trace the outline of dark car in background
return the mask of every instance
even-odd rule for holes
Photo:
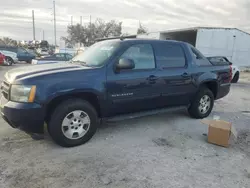
[[[32,60],[32,64],[42,64],[53,63],[66,62],[72,59],[73,57],[73,56],[67,53],[56,53],[50,56],[45,57],[40,59],[34,59]]]
[[[19,61],[24,61],[28,63],[30,63],[33,61],[31,60],[35,58],[35,55],[34,54],[29,52],[24,48],[20,47],[6,46],[2,45],[1,47],[0,45],[0,50],[4,50],[11,51],[17,53],[18,62]]]

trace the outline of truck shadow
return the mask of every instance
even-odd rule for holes
[[[99,132],[106,132],[121,131],[124,129],[137,129],[137,128],[153,126],[156,128],[162,126],[163,122],[165,124],[167,124],[180,118],[189,119],[189,116],[186,110],[181,110],[177,111],[169,113],[162,113],[160,114],[147,116],[135,118],[133,119],[129,119],[113,122],[105,122],[99,125]]]

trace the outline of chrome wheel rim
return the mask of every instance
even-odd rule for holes
[[[199,112],[202,114],[204,114],[208,112],[210,108],[211,104],[211,99],[208,95],[204,95],[200,100],[199,106],[198,109],[199,107]]]
[[[11,63],[12,62],[8,59],[6,59],[7,65],[10,65]]]
[[[88,131],[90,127],[90,119],[87,113],[83,111],[79,110],[75,110],[66,115],[62,122],[62,131],[65,137],[66,137],[69,139],[79,139],[83,137]]]

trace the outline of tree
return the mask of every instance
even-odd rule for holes
[[[2,37],[4,38],[0,38],[0,44],[10,46],[17,46],[18,42],[17,44],[17,41],[12,39],[8,37]]]
[[[122,22],[117,22],[114,20],[112,20],[108,22],[106,22],[101,19],[98,19],[93,23],[83,26],[79,24],[75,25],[72,25],[68,26],[67,30],[68,36],[66,37],[61,37],[62,40],[64,40],[67,46],[72,46],[76,44],[77,43],[84,44],[84,46],[89,46],[96,42],[94,41],[99,38],[102,38],[114,36],[120,36],[122,32]]]
[[[143,34],[147,33],[147,29],[143,26],[141,25],[143,24],[139,23],[139,28],[137,30],[137,34]]]

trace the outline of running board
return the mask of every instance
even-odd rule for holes
[[[122,120],[131,119],[147,116],[159,114],[170,112],[182,110],[187,108],[187,106],[180,106],[176,107],[171,107],[158,109],[146,111],[139,112],[126,114],[122,115],[115,116],[103,119],[103,121],[110,122],[120,121]]]

